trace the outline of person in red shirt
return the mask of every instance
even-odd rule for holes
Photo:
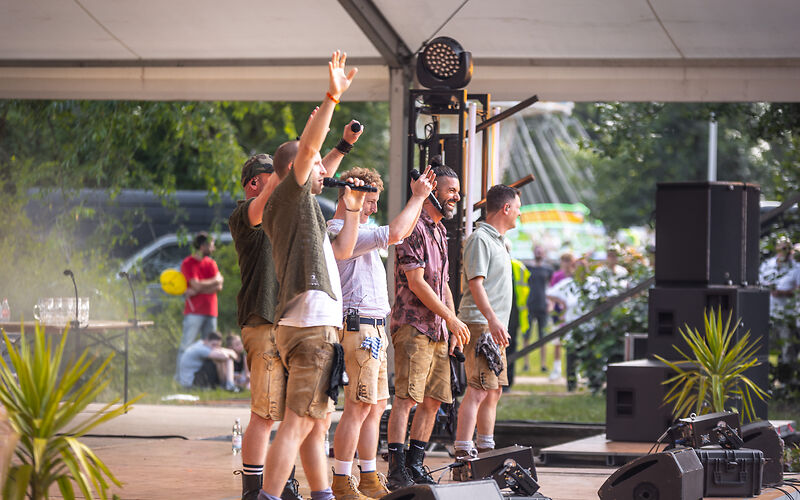
[[[208,334],[217,330],[217,318],[218,314],[217,299],[217,292],[223,288],[223,278],[216,263],[210,256],[215,249],[215,241],[205,232],[198,232],[193,241],[194,252],[183,260],[181,267],[181,271],[187,282],[187,289],[185,293],[185,302],[182,339],[178,351],[176,363],[176,369],[181,356],[188,346],[195,342],[199,338],[205,338]]]

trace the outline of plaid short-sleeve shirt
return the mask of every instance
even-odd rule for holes
[[[448,338],[443,319],[428,309],[409,288],[406,272],[418,268],[424,268],[423,278],[433,290],[441,301],[445,303],[446,289],[448,285],[448,266],[446,230],[441,222],[436,222],[423,210],[412,232],[402,243],[395,246],[396,257],[395,270],[395,300],[391,314],[391,332],[393,333],[403,325],[410,325],[436,341]]]

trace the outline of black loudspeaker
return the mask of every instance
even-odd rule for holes
[[[675,360],[682,359],[673,346],[676,346],[689,356],[688,347],[679,333],[679,329],[686,331],[686,325],[703,333],[704,329],[704,311],[708,311],[712,308],[721,310],[726,321],[728,313],[732,311],[732,323],[741,317],[741,322],[737,330],[736,340],[749,331],[752,341],[760,337],[757,355],[766,356],[769,352],[769,294],[767,290],[755,287],[732,287],[724,286],[702,287],[670,287],[656,286],[649,291],[648,352],[651,355],[656,354],[666,359]]]
[[[598,491],[599,499],[606,500],[701,500],[703,496],[704,478],[703,467],[693,449],[681,448],[641,457],[630,462],[613,473]]]
[[[656,284],[755,285],[758,281],[759,253],[759,206],[760,186],[734,182],[682,182],[678,183],[658,183],[656,197],[656,259],[655,270]]]
[[[606,435],[608,439],[618,441],[655,442],[672,423],[671,407],[661,405],[668,388],[661,384],[675,373],[661,361],[643,359],[626,362],[609,364],[607,370]]]
[[[763,454],[766,461],[764,465],[762,479],[762,486],[767,487],[783,485],[784,451],[784,442],[770,422],[766,421],[759,421],[744,425],[741,430],[742,438],[745,448],[760,450]]]
[[[490,500],[494,499],[499,500],[503,500],[503,496],[500,491],[497,484],[494,480],[468,481],[467,482],[433,485],[416,485],[399,489],[383,497],[382,500],[462,500],[473,499]]]

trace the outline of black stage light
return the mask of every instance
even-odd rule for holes
[[[463,47],[454,39],[447,37],[438,37],[426,44],[417,57],[417,77],[421,85],[431,89],[455,89],[464,88],[471,80],[473,69],[471,53],[464,51]]]

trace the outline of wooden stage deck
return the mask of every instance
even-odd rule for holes
[[[137,405],[131,412],[106,424],[95,432],[104,436],[86,438],[85,442],[94,449],[123,483],[123,488],[114,488],[113,492],[126,500],[143,500],[184,498],[218,500],[234,500],[240,498],[242,480],[232,472],[241,467],[241,457],[231,455],[230,442],[226,439],[235,418],[239,416],[245,424],[249,413],[247,407]],[[555,500],[588,500],[597,498],[597,491],[615,467],[555,467],[543,466],[537,468],[541,493]],[[452,462],[445,452],[433,452],[426,461],[432,470]],[[777,490],[767,488],[758,500],[789,498]],[[309,493],[299,460],[296,460],[301,492],[308,499]],[[170,435],[183,436],[163,439],[147,438],[156,435]],[[386,472],[387,462],[378,460],[379,470]],[[50,498],[61,498],[55,489]],[[445,475],[443,482],[450,479]]]

